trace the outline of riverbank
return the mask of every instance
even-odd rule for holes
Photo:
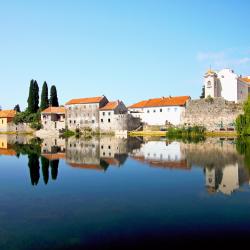
[[[128,135],[132,137],[135,136],[167,136],[167,131],[130,131],[132,132],[128,132]],[[235,131],[207,131],[203,134],[207,137],[237,137],[237,132]]]

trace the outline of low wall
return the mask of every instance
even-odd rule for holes
[[[17,124],[17,125],[12,122],[10,123],[9,123],[5,126],[1,128],[0,126],[0,132],[8,132],[25,133],[33,133],[34,131],[28,124],[24,123]]]
[[[243,113],[243,109],[242,104],[231,102],[226,100],[222,98],[215,98],[210,100],[207,99],[189,100],[186,106],[186,110],[183,113],[181,119],[181,125],[189,125],[193,126],[195,125],[204,126],[209,131],[219,130],[222,124],[224,128],[231,127],[231,124],[235,122],[236,119],[239,114]]]

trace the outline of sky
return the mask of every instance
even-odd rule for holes
[[[192,0],[87,0],[58,0],[28,1],[0,0],[0,104],[3,109],[12,108],[19,103],[23,110],[26,106],[30,79],[37,79],[41,90],[44,80],[50,85],[56,84],[60,105],[73,98],[106,95],[109,100],[122,100],[128,105],[146,99],[164,96],[189,95],[194,99],[200,96],[204,72],[211,66],[212,69],[233,68],[237,74],[250,75],[250,0],[212,0],[208,1]]]

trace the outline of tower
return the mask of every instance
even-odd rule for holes
[[[218,86],[218,82],[217,75],[213,70],[210,69],[205,73],[204,78],[205,94],[205,98],[208,98],[206,97],[211,96],[212,98],[216,97],[220,97]]]

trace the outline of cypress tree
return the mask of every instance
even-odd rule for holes
[[[39,103],[39,89],[38,85],[36,81],[32,79],[30,82],[29,92],[28,103],[28,111],[31,113],[35,113],[38,111],[39,105],[38,107]]]
[[[57,90],[55,85],[53,85],[51,86],[50,95],[50,106],[54,107],[58,107],[59,106],[57,94]]]
[[[21,112],[19,104],[17,104],[16,106],[15,104],[14,110],[17,112]]]
[[[48,87],[46,82],[46,80],[43,84],[41,96],[40,110],[42,111],[49,107],[48,92]]]

